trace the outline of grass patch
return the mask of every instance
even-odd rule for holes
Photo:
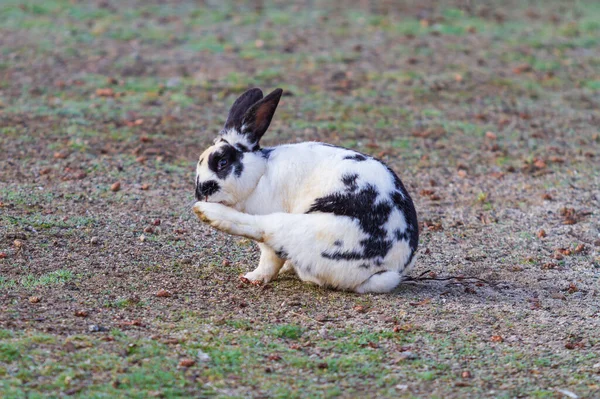
[[[25,276],[19,281],[19,285],[23,287],[28,289],[40,286],[45,286],[62,284],[71,281],[75,278],[75,275],[69,270],[60,269],[40,276],[35,276],[30,274]]]

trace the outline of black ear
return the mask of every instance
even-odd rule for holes
[[[230,109],[228,117],[224,127],[225,130],[230,129],[236,128],[240,128],[242,123],[242,119],[247,110],[254,104],[262,99],[263,95],[262,91],[258,88],[252,88],[243,93],[234,103]]]
[[[269,94],[263,99],[254,104],[247,110],[242,119],[242,129],[241,134],[247,137],[249,143],[257,144],[268,128],[274,115],[283,91],[282,89],[278,88]]]

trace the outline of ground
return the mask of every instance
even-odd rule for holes
[[[241,6],[219,1],[3,1],[0,5],[0,392],[2,398],[75,396],[84,398],[107,397],[420,397],[427,398],[600,397],[600,4],[594,0],[528,2],[437,2],[349,1],[339,10],[338,3],[321,0],[303,2],[257,1]],[[245,286],[237,278],[257,265],[259,252],[252,242],[219,233],[200,223],[191,212],[196,158],[218,132],[235,97],[253,85],[268,91],[280,86],[286,92],[263,144],[320,140],[380,157],[398,173],[416,202],[421,230],[418,260],[411,276],[476,276],[486,282],[465,279],[409,281],[388,295],[361,295],[322,289],[285,275],[265,287]]]

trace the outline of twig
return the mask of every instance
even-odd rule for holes
[[[588,239],[583,238],[580,236],[574,233],[571,228],[571,230],[568,231],[567,234],[571,235],[571,236],[576,238],[581,241],[593,246],[596,245],[592,242],[587,240]]]
[[[324,324],[324,322],[321,322],[317,320],[303,314],[294,312],[295,311],[290,311],[291,314],[298,316],[303,317],[312,321],[319,324]]]
[[[458,283],[467,282],[480,282],[488,285],[493,287],[499,283],[493,283],[481,278],[466,276],[459,276],[437,277],[423,277],[427,274],[431,272],[431,270],[427,270],[416,277],[406,276],[401,282],[422,281],[439,281],[458,280]],[[465,280],[472,280],[470,281],[463,281]]]

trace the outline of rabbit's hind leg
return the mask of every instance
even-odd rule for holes
[[[401,281],[401,276],[398,272],[390,271],[384,271],[372,275],[364,282],[354,290],[358,293],[386,293],[392,291]]]
[[[262,242],[264,233],[256,222],[256,216],[240,212],[234,209],[218,203],[198,202],[192,208],[200,220],[211,225],[213,227],[230,234],[244,237],[261,242]]]
[[[259,247],[261,251],[260,261],[258,266],[255,270],[244,275],[244,277],[252,282],[259,281],[263,283],[267,283],[277,277],[285,261],[286,260],[280,258],[272,248],[265,244],[259,243]]]

